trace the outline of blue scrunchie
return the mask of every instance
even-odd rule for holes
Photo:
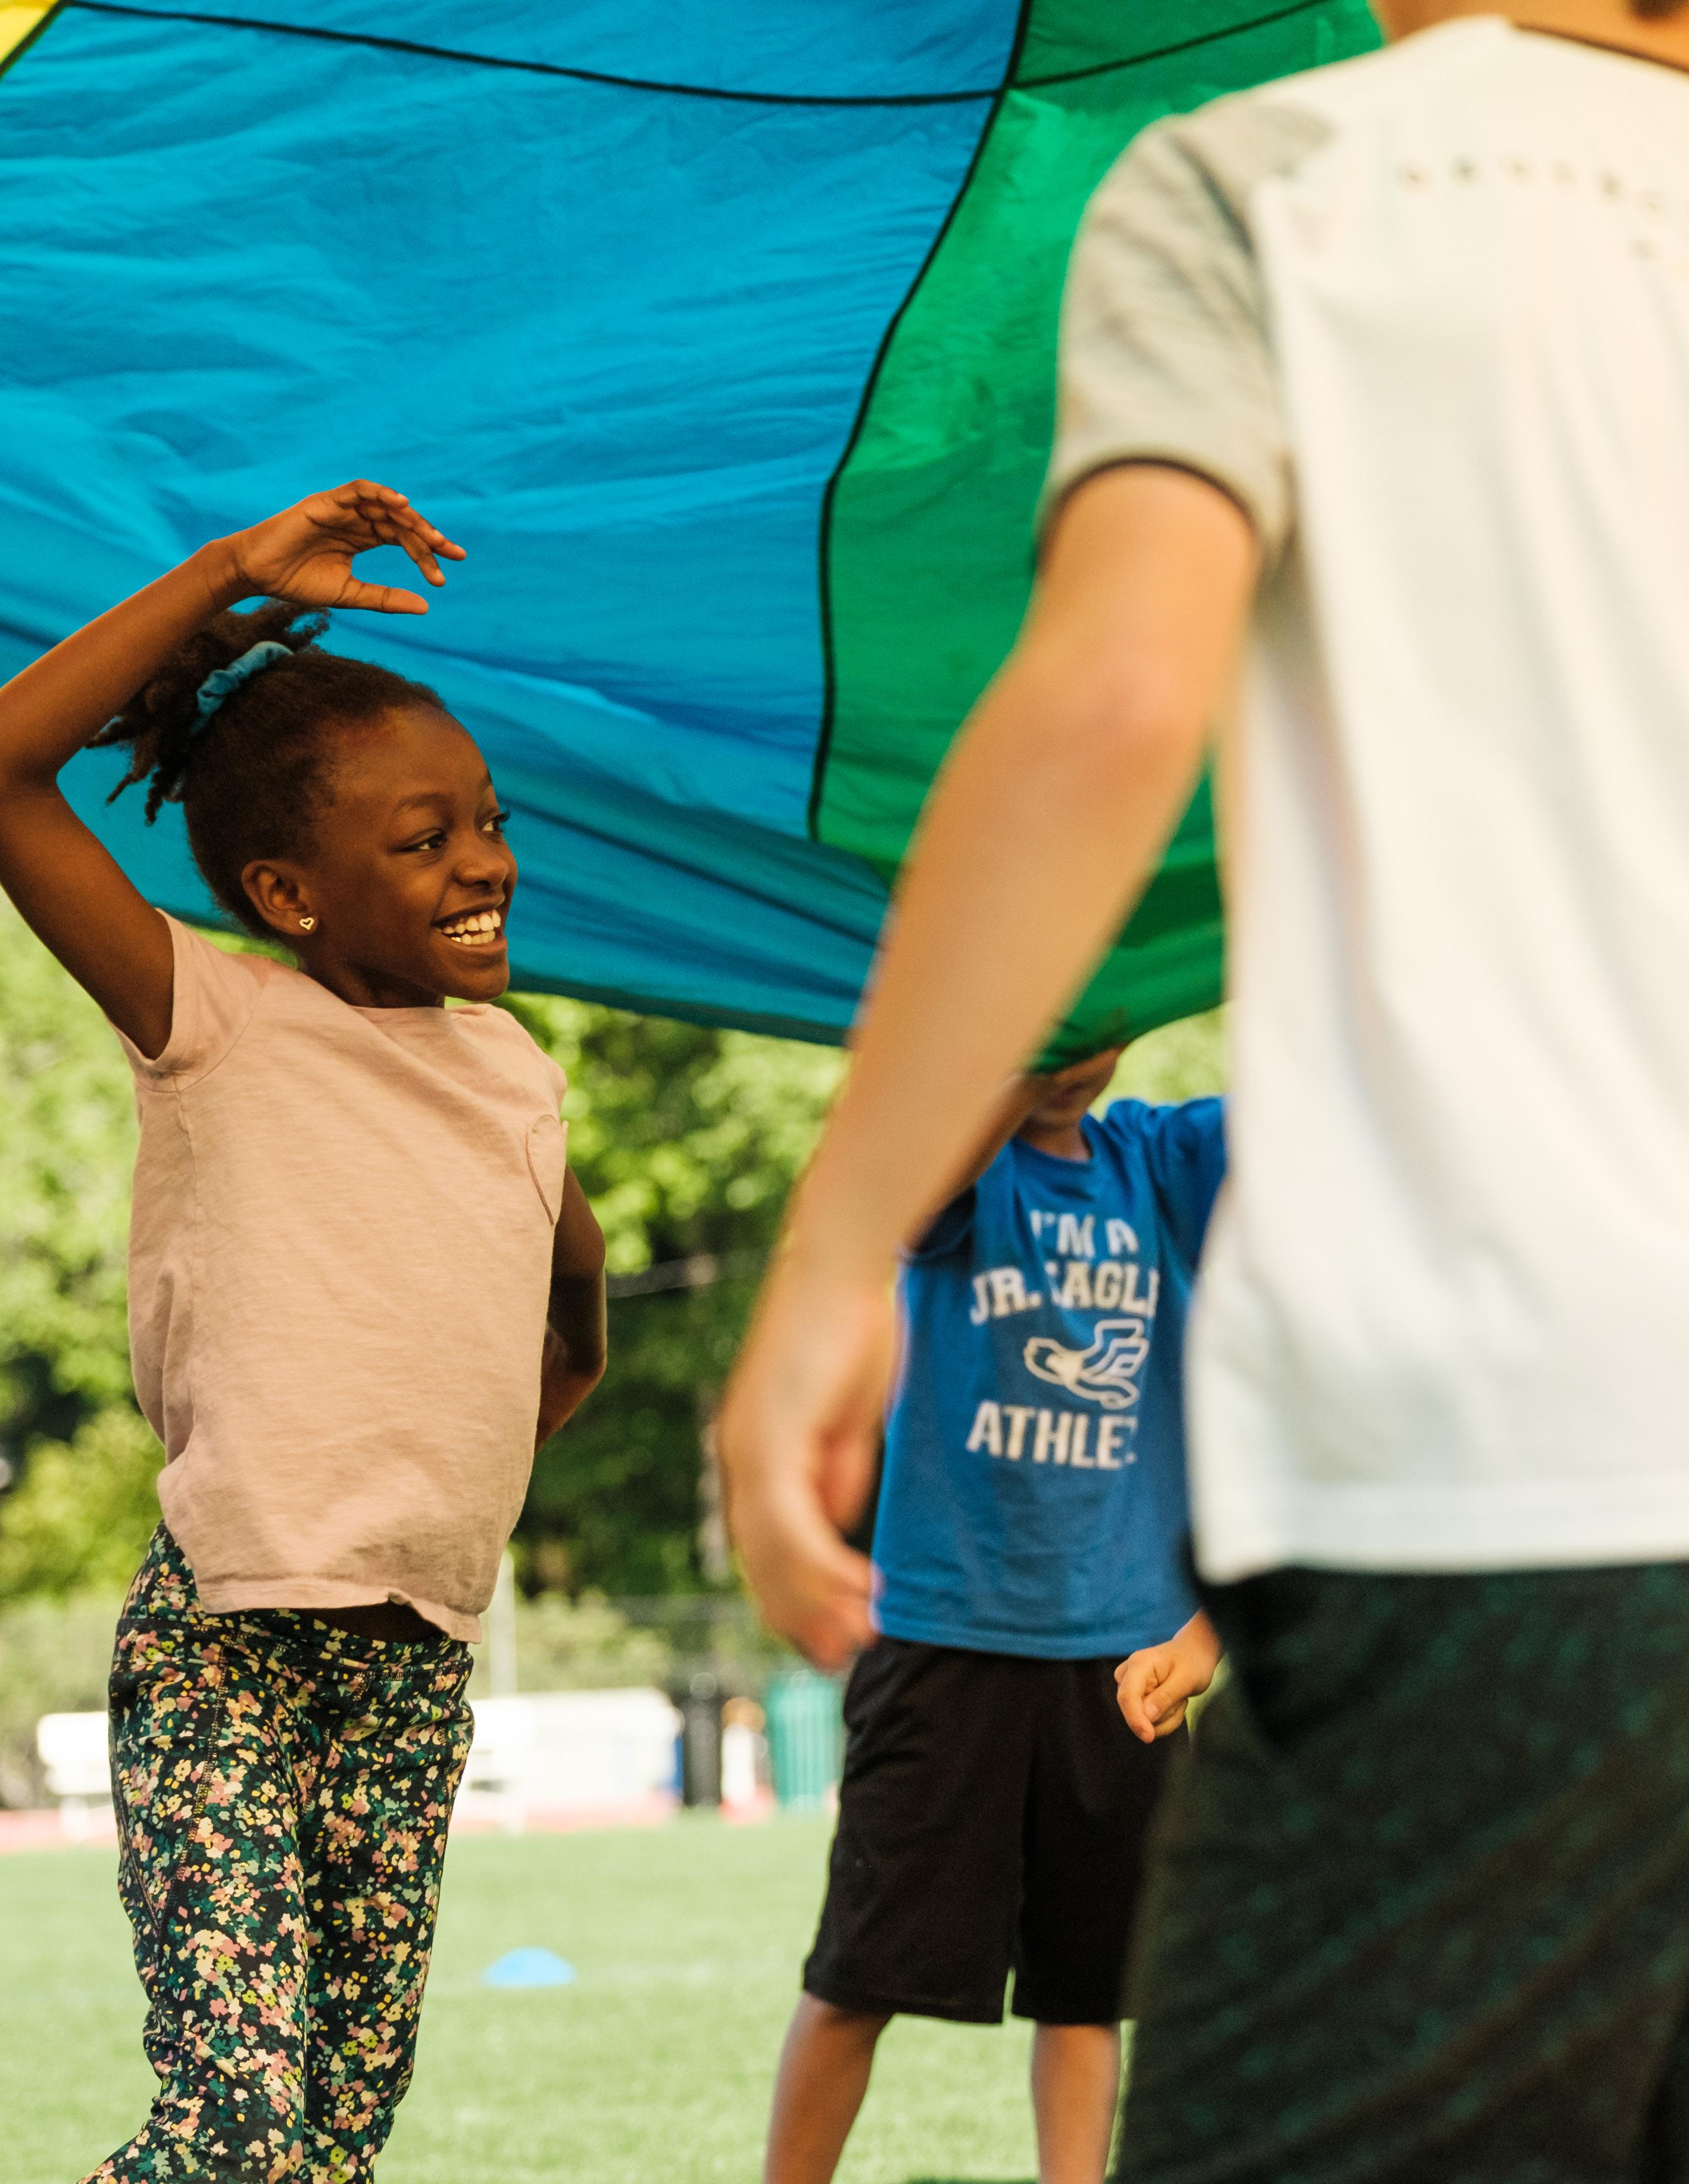
[[[230,695],[256,673],[277,660],[293,657],[293,648],[272,640],[259,642],[226,666],[211,673],[200,686],[197,698],[198,728],[201,730]]]

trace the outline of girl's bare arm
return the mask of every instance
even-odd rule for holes
[[[604,1239],[573,1169],[566,1170],[563,1203],[557,1228],[542,1378],[541,1404],[536,1434],[536,1448],[559,1429],[603,1377],[607,1357],[607,1319]]]
[[[47,947],[145,1054],[159,1053],[170,1037],[173,983],[172,948],[167,927],[67,802],[57,780],[61,769],[203,624],[241,596],[218,547],[209,547],[56,647],[0,690],[0,884]]]
[[[248,531],[215,542],[59,644],[0,689],[0,884],[47,947],[145,1054],[158,1054],[169,1039],[174,981],[169,930],[65,800],[57,778],[64,766],[208,621],[243,598],[264,593],[309,605],[365,607],[387,612],[426,612],[416,593],[359,582],[349,572],[354,554],[385,542],[401,544],[430,583],[443,582],[435,554],[461,559],[461,551],[414,513],[404,496],[363,480],[306,500]]]

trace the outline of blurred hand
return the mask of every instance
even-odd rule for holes
[[[728,1524],[765,1620],[820,1668],[834,1672],[875,1641],[871,1616],[871,1564],[839,1536],[861,1516],[873,1486],[883,1417],[895,1352],[895,1325],[889,1280],[863,1284],[810,1270],[791,1251],[777,1263],[726,1394],[717,1426]]]
[[[354,556],[382,544],[399,544],[431,585],[445,583],[437,555],[462,560],[466,553],[413,510],[405,495],[371,482],[360,480],[309,497],[226,541],[241,588],[237,596],[263,594],[313,607],[358,609],[389,613],[426,614],[426,602],[414,591],[365,582],[352,575]]]
[[[1144,1742],[1151,1743],[1184,1724],[1190,1700],[1209,1689],[1220,1657],[1219,1641],[1206,1615],[1199,1612],[1169,1642],[1135,1652],[1116,1669],[1117,1700],[1129,1727]]]

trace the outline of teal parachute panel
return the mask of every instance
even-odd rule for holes
[[[910,818],[943,747],[1007,642],[1026,580],[1025,500],[1047,442],[1059,262],[1094,175],[1154,114],[1372,42],[1361,0],[760,0],[755,8],[711,0],[493,0],[471,11],[437,0],[271,0],[203,8],[72,0],[53,9],[0,6],[0,247],[11,339],[0,404],[0,669],[8,671],[203,541],[343,476],[375,475],[408,491],[471,551],[426,623],[345,620],[332,641],[434,685],[482,744],[507,802],[524,879],[510,932],[516,983],[833,1039],[855,1011]],[[1201,812],[1185,830],[1185,875],[1163,902],[1160,982],[1134,988],[1140,1022],[1212,1000],[1220,961],[1210,838]],[[173,812],[147,831],[133,798],[107,807],[114,758],[90,753],[70,770],[72,796],[155,900],[183,915],[211,916]],[[979,542],[953,618],[920,605],[939,673],[915,671],[902,570],[939,485],[949,529]],[[983,284],[1019,304],[1007,406],[969,402],[976,354],[930,337],[945,295],[978,298]],[[895,492],[883,491],[913,387],[922,422]]]

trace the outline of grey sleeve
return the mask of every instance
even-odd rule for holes
[[[1123,464],[1163,464],[1196,472],[1224,490],[1251,520],[1269,560],[1279,553],[1293,522],[1294,500],[1289,440],[1268,332],[1265,287],[1246,221],[1250,194],[1257,181],[1291,170],[1326,136],[1326,124],[1304,111],[1246,98],[1226,100],[1193,120],[1162,123],[1145,132],[1106,177],[1090,203],[1072,258],[1062,319],[1057,436],[1038,518],[1040,536],[1065,497],[1091,474]]]

